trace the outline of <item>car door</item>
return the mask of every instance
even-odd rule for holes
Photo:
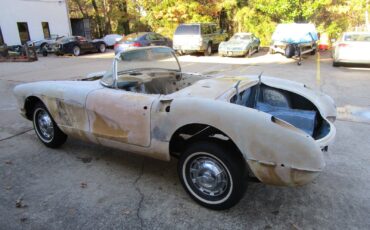
[[[207,45],[208,44],[211,39],[212,41],[212,37],[209,24],[201,24],[201,34],[203,42],[203,44]],[[205,48],[207,47],[206,45]]]
[[[256,50],[258,45],[258,42],[256,37],[252,34],[251,37],[251,45],[253,50]]]
[[[81,51],[85,51],[83,52],[89,51],[89,47],[87,39],[81,36],[78,36],[77,39],[78,44],[80,47]]]
[[[210,29],[213,35],[213,42],[218,48],[218,44],[221,43],[221,38],[222,40],[220,30],[217,29],[216,25],[212,24],[210,25]]]
[[[168,39],[163,36],[159,34],[155,34],[156,38],[158,42],[158,45],[163,46],[167,46],[171,47],[173,45],[171,45],[169,40],[168,42]]]
[[[147,39],[149,44],[147,45],[154,46],[158,46],[163,45],[163,41],[160,40],[159,36],[156,35],[158,34],[153,33],[149,33],[146,38]]]
[[[145,39],[148,46],[153,46],[157,45],[157,43],[156,38],[154,33],[150,33],[146,35],[146,39]]]
[[[111,88],[104,88],[92,92],[88,95],[86,103],[86,109],[88,114],[90,127],[90,132],[97,137],[98,141],[102,143],[113,141],[128,144],[146,147],[150,145],[151,138],[150,125],[150,112],[152,104],[160,95],[144,94]]]

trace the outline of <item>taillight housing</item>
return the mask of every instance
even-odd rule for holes
[[[135,42],[130,45],[133,47],[141,47],[141,44],[139,42]]]
[[[349,45],[350,44],[343,43],[339,43],[339,45],[337,46],[342,47],[348,47]]]

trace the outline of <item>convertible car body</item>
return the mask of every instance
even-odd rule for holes
[[[50,81],[21,84],[14,89],[22,115],[33,122],[36,133],[40,140],[49,147],[57,147],[65,142],[67,135],[87,141],[168,161],[171,155],[179,158],[178,173],[183,186],[194,200],[207,207],[215,209],[224,209],[233,206],[243,196],[249,177],[255,177],[267,184],[290,186],[297,186],[306,184],[313,180],[325,166],[323,153],[335,135],[334,121],[336,116],[334,101],[327,95],[314,91],[303,84],[264,76],[212,77],[196,74],[183,73],[173,50],[166,47],[145,47],[123,52],[116,56],[111,69],[105,72],[93,74],[84,79],[73,81]]]

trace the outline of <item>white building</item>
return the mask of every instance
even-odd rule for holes
[[[71,35],[71,28],[66,0],[0,0],[0,44],[5,43],[9,46],[12,45],[18,45],[29,40],[40,40],[55,34],[58,35],[62,35],[66,36]]]

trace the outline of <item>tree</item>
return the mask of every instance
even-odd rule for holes
[[[365,18],[366,0],[197,0],[101,0],[70,0],[69,4],[71,17],[77,17],[89,18],[94,21],[92,29],[97,37],[109,33],[127,33],[152,30],[171,37],[179,23],[202,22],[216,22],[231,35],[235,32],[241,31],[252,32],[261,38],[262,44],[268,45],[275,26],[279,23],[299,22],[314,23],[321,32],[327,32],[333,37],[346,30],[352,30],[360,27],[365,24]]]

